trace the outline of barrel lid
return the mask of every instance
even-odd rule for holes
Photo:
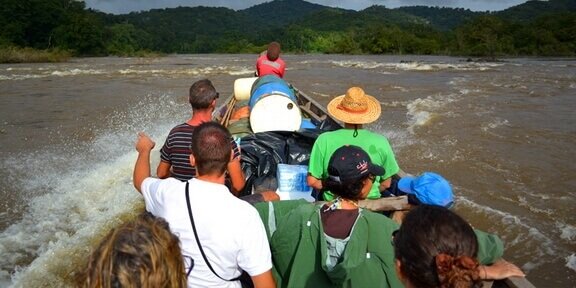
[[[292,99],[280,94],[269,94],[261,97],[254,105],[250,113],[250,123],[253,133],[271,131],[296,131],[300,128],[302,120],[301,112],[298,106]]]

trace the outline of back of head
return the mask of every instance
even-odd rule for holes
[[[186,277],[183,260],[178,238],[170,232],[168,223],[164,219],[155,217],[148,213],[144,213],[136,219],[126,223],[112,230],[102,241],[96,250],[91,254],[87,268],[83,274],[81,286],[86,287],[186,287]]]
[[[478,249],[476,236],[470,225],[458,215],[444,207],[428,205],[420,205],[409,212],[403,222],[402,226],[395,235],[393,240],[396,258],[400,263],[401,276],[414,287],[477,287],[481,282],[477,271],[478,263],[476,259]]]
[[[199,109],[199,110],[208,108],[214,99],[215,100],[219,96],[211,81],[207,79],[203,79],[197,81],[191,86],[189,94],[189,102],[193,109]]]
[[[205,122],[195,128],[192,138],[192,153],[195,159],[195,164],[199,175],[216,174],[220,175],[224,173],[230,160],[232,147],[231,144],[232,139],[228,130],[220,124],[215,122]]]
[[[383,167],[373,164],[370,157],[361,147],[352,145],[345,145],[334,151],[330,158],[327,170],[328,174],[328,178],[324,182],[327,188],[333,193],[343,198],[353,200],[361,200],[365,195],[360,194],[365,185],[365,180],[369,177],[382,176],[385,172]]]
[[[267,58],[271,61],[275,61],[279,58],[281,47],[280,49],[280,44],[277,42],[272,42],[268,45],[267,52]]]

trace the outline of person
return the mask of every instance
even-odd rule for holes
[[[256,62],[256,76],[261,77],[267,75],[275,75],[281,78],[285,77],[284,76],[285,70],[285,64],[284,59],[280,58],[280,54],[281,48],[279,42],[270,42],[265,53],[261,53]]]
[[[367,198],[372,199],[377,199],[381,197],[381,192],[389,188],[392,182],[392,176],[400,171],[391,147],[385,136],[363,129],[363,125],[373,122],[378,119],[381,113],[380,102],[373,97],[365,94],[364,90],[358,87],[349,88],[345,95],[339,96],[330,101],[327,107],[329,114],[345,124],[343,129],[322,133],[316,140],[313,146],[310,157],[307,181],[308,185],[319,191],[325,190],[323,194],[324,200],[334,200],[331,191],[325,189],[321,180],[327,177],[328,162],[333,152],[343,145],[357,145],[367,152],[374,163],[383,167],[386,172],[382,175],[378,175]]]
[[[171,231],[180,237],[183,255],[194,260],[194,265],[188,278],[188,287],[241,287],[239,279],[243,271],[249,275],[255,287],[276,287],[271,270],[272,266],[271,255],[264,227],[254,207],[232,195],[224,184],[226,167],[232,157],[231,136],[225,127],[215,122],[204,122],[196,127],[192,136],[191,147],[192,153],[189,158],[190,164],[196,168],[196,177],[183,182],[174,178],[160,179],[150,177],[150,152],[156,144],[146,135],[140,132],[136,145],[138,156],[134,169],[133,182],[135,187],[144,197],[146,210],[159,217],[165,218],[170,224]]]
[[[212,120],[212,113],[216,106],[216,100],[220,97],[210,80],[206,79],[196,81],[191,87],[189,94],[189,102],[192,107],[192,117],[186,122],[178,125],[171,129],[160,151],[161,160],[157,168],[157,176],[162,179],[172,177],[182,181],[187,181],[196,175],[196,168],[190,164],[189,159],[190,153],[191,137],[196,127],[202,123],[207,122]],[[236,195],[242,190],[245,184],[245,178],[241,168],[239,150],[235,142],[233,142],[236,157],[228,163],[227,168],[228,174],[230,178],[232,192]]]
[[[398,195],[408,195],[408,209],[396,211],[390,217],[399,224],[402,224],[404,218],[411,208],[421,205],[432,205],[442,207],[449,209],[454,207],[454,196],[452,188],[450,184],[445,178],[438,174],[433,172],[425,172],[417,176],[406,176],[401,178],[397,184]],[[477,229],[473,229],[477,239],[479,250],[477,257],[478,261],[483,264],[491,264],[501,258],[504,251],[504,247],[501,239],[497,236]]]
[[[92,288],[101,287],[186,287],[186,277],[179,239],[170,232],[169,225],[164,219],[155,217],[145,212],[133,220],[125,223],[111,230],[100,243],[96,249],[90,254],[87,267],[82,273],[80,287]]]
[[[400,287],[401,283],[395,275],[393,249],[389,240],[393,232],[398,228],[397,224],[387,217],[358,207],[358,200],[363,199],[367,196],[376,177],[383,175],[385,171],[382,167],[373,163],[369,155],[358,146],[346,145],[337,149],[330,158],[325,184],[334,193],[335,198],[329,202],[321,204],[308,203],[304,200],[290,200],[255,204],[270,237],[275,277],[279,287]]]
[[[406,287],[479,287],[482,280],[489,279],[494,280],[517,276],[523,277],[524,273],[514,264],[501,260],[489,266],[484,266],[478,261],[476,256],[479,252],[479,242],[471,226],[463,219],[455,213],[444,207],[424,204],[416,207],[409,212],[401,226],[393,238],[396,268],[397,274]]]
[[[397,188],[399,192],[403,193],[409,196],[408,199],[410,204],[416,205],[421,204],[434,205],[449,208],[454,205],[454,200],[452,188],[449,182],[445,178],[438,174],[433,172],[425,172],[418,176],[406,176],[401,178],[398,182]]]

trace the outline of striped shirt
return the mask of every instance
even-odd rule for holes
[[[186,123],[184,123],[174,127],[170,132],[163,146],[160,151],[162,161],[169,163],[172,167],[170,176],[183,181],[189,180],[196,175],[196,171],[195,167],[192,167],[190,163],[189,157],[191,153],[191,140],[193,132],[196,126],[192,126]]]

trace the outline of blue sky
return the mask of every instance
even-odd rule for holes
[[[403,6],[409,6],[420,5],[459,8],[465,8],[474,11],[499,11],[526,2],[526,0],[306,0],[309,2],[323,5],[348,9],[361,10],[372,5],[383,5],[389,8],[395,8]],[[271,0],[85,0],[87,7],[102,11],[108,13],[123,14],[135,11],[144,11],[157,8],[169,8],[181,6],[187,6],[191,7],[198,6],[226,7],[237,10],[247,8],[260,3],[268,2]]]

